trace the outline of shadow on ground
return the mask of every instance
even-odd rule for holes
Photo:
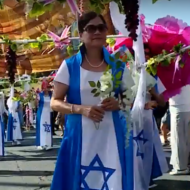
[[[153,190],[190,190],[190,181],[185,181],[169,180],[158,180],[157,179],[156,184],[158,184],[158,186],[154,188],[151,189]]]
[[[35,188],[34,190],[40,190],[40,189],[48,187],[49,190],[50,184],[51,183],[37,184],[39,183],[34,184],[36,183],[26,183],[28,184],[23,183],[9,182],[0,182],[0,187],[4,188],[7,187],[15,187],[17,189],[21,187],[23,187],[27,189],[26,190],[28,189],[26,188]]]

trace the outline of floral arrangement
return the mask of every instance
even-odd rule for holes
[[[102,102],[105,98],[111,97],[115,97],[115,90],[120,87],[122,81],[125,80],[127,85],[128,78],[123,78],[121,82],[122,74],[122,67],[121,69],[122,64],[122,60],[125,54],[125,52],[119,51],[119,50],[113,54],[109,57],[110,61],[115,63],[116,64],[116,68],[120,69],[114,73],[112,73],[112,68],[109,64],[106,70],[100,78],[100,80],[96,82],[92,81],[89,81],[89,85],[93,88],[92,89],[91,93],[95,96],[93,97],[97,97],[99,96]],[[126,119],[127,123],[126,142],[127,147],[130,135],[131,129],[132,131],[131,124],[131,115],[130,113],[131,105],[134,99],[134,94],[132,88],[126,85],[124,88],[125,89],[123,93],[122,95],[121,93],[122,99],[118,97],[118,100],[121,106],[120,107]],[[95,127],[98,129],[99,128],[99,124],[95,123]]]
[[[26,104],[31,103],[33,102],[37,99],[37,95],[35,91],[34,90],[30,90],[27,92],[22,93],[20,97],[20,101],[23,102],[24,105],[28,105]]]

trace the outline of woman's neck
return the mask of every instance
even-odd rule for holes
[[[97,48],[91,49],[93,48],[88,48],[87,53],[86,51],[86,55],[89,61],[95,65],[95,64],[99,65],[103,58],[102,55],[102,50]]]
[[[48,95],[48,91],[44,91],[44,95],[48,96],[46,95]]]

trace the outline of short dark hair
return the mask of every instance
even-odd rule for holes
[[[92,11],[85,13],[80,16],[78,22],[78,27],[79,33],[82,33],[83,32],[85,27],[89,22],[97,17],[99,17],[106,26],[106,22],[104,18],[101,14],[97,14],[96,12]]]

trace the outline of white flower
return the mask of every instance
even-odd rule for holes
[[[106,82],[104,83],[111,82],[112,81],[112,77],[111,70],[109,70],[103,74],[100,78],[100,82]]]
[[[108,94],[112,92],[113,90],[112,79],[112,75],[110,70],[106,72],[100,77],[100,83],[101,85],[100,90],[102,93],[103,94]]]

